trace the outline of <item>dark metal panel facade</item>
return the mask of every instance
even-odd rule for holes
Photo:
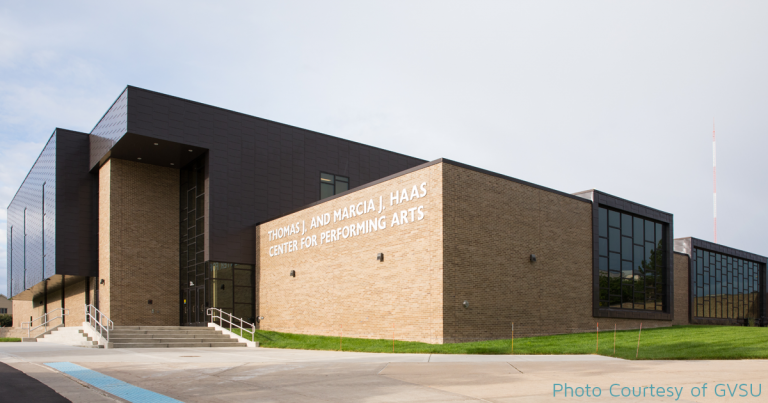
[[[288,212],[319,200],[319,176],[321,171],[350,177],[350,189],[418,165],[426,161],[369,146],[219,108],[128,86],[128,133],[207,149],[206,206],[208,210],[207,219],[205,260],[210,261],[236,262],[247,264],[255,264],[255,235],[252,227],[257,223]]]
[[[103,117],[90,133],[90,159],[89,169],[95,168],[104,157],[107,156],[110,150],[114,145],[127,131],[128,90],[126,88]]]
[[[57,128],[56,193],[57,226],[55,235],[56,241],[56,274],[63,274],[75,276],[98,276],[98,174],[89,172],[89,134]]]
[[[674,266],[673,215],[650,207],[595,190],[593,190],[592,198],[593,202],[592,213],[593,228],[592,232],[593,238],[593,316],[632,319],[673,320],[674,304],[673,292],[674,288]],[[600,308],[599,303],[599,252],[598,211],[601,206],[624,212],[664,224],[666,274],[664,288],[664,312],[652,311]]]
[[[11,298],[55,273],[56,251],[56,157],[57,136],[54,132],[18,190],[7,209],[7,221],[9,242],[8,257],[8,293]]]

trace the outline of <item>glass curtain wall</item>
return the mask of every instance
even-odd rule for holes
[[[182,305],[181,310],[181,324],[197,324],[206,322],[204,315],[205,305],[204,287],[205,281],[204,238],[205,227],[204,223],[205,205],[205,176],[204,157],[201,157],[182,169],[180,173],[180,242],[180,284]]]
[[[665,245],[664,224],[658,223],[626,213],[600,207],[598,212],[599,238],[599,298],[600,308],[665,311],[664,285],[667,271],[664,246]]]
[[[693,248],[692,261],[694,304],[694,316],[704,318],[741,319],[757,319],[760,315],[761,294],[760,289],[760,274],[763,269],[763,264],[697,248]]]

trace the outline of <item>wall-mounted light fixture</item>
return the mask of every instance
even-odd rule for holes
[[[193,281],[189,281],[189,285],[190,287],[194,286],[194,282]]]
[[[148,300],[148,304],[151,304],[149,305],[153,304],[153,300],[149,299],[151,300]]]
[[[193,152],[193,150],[191,149],[187,150],[190,152]]]
[[[463,307],[466,308],[470,307],[469,306],[469,302],[465,300],[463,303]]]
[[[220,288],[221,290],[225,290],[225,284],[222,284]]]
[[[531,254],[530,257],[530,262],[532,262],[532,263],[537,261],[537,258],[535,254]]]
[[[171,167],[172,166],[176,165],[174,163],[170,163]]]
[[[291,270],[290,272],[290,276],[292,277],[296,277],[296,275],[295,270]]]
[[[154,143],[155,146],[158,146],[160,144],[158,143]]]
[[[105,283],[105,279],[101,279],[100,282],[101,285],[104,285]]]
[[[383,253],[378,253],[377,256],[377,261],[382,262],[384,261],[384,257]]]
[[[140,157],[138,157],[137,160],[142,160],[142,158]]]
[[[260,316],[256,318],[257,323],[261,323],[259,322],[265,318],[262,316]]]

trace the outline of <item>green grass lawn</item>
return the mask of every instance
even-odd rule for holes
[[[674,326],[669,328],[643,329],[640,342],[639,359],[745,359],[768,358],[768,328],[716,326]],[[587,333],[521,338],[514,339],[514,354],[596,354],[596,333]],[[489,341],[449,344],[432,344],[416,342],[395,341],[395,353],[467,354],[510,354],[511,346],[510,339]],[[262,347],[317,350],[340,350],[339,337],[301,335],[268,331],[256,331],[256,339]],[[635,359],[638,339],[638,330],[616,332],[616,349],[614,354],[614,331],[601,332],[598,354],[628,359]],[[342,344],[344,351],[392,353],[392,340],[344,338]],[[245,336],[250,339],[250,333]]]
[[[0,342],[21,342],[21,339],[19,338],[0,338]]]

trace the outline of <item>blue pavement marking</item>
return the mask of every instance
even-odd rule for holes
[[[152,403],[163,403],[180,402],[180,401],[148,390],[137,387],[119,380],[69,362],[57,362],[55,363],[46,363],[46,365],[107,392],[131,402]]]

